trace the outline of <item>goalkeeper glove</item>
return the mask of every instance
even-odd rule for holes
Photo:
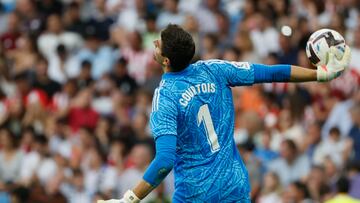
[[[326,65],[323,65],[317,66],[317,81],[322,82],[329,81],[340,76],[343,71],[348,67],[350,60],[351,55],[351,51],[349,47],[347,46],[346,46],[344,54],[341,60],[338,60],[335,55],[336,49],[335,47],[331,47],[328,56],[328,61]]]
[[[130,190],[128,190],[124,195],[122,199],[119,200],[115,199],[107,200],[98,200],[97,203],[139,203],[140,201],[140,199],[136,196],[134,192]]]

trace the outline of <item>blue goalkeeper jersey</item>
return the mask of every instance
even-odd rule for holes
[[[170,72],[164,74],[159,86],[154,93],[150,125],[155,139],[164,135],[172,135],[177,137],[176,158],[174,167],[175,183],[174,202],[250,202],[249,196],[250,188],[247,171],[243,162],[240,157],[233,139],[234,129],[234,110],[231,86],[253,85],[254,81],[254,69],[252,64],[241,62],[231,62],[220,60],[197,61],[180,72]]]

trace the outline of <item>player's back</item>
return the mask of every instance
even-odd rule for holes
[[[177,141],[176,160],[174,168],[175,176],[175,187],[174,202],[235,202],[248,197],[249,187],[247,171],[238,153],[233,139],[234,117],[234,110],[231,90],[228,83],[222,75],[221,65],[221,61],[200,61],[189,66],[181,72],[164,74],[163,79],[155,92],[153,103],[153,111],[156,111],[159,105],[167,106],[168,110],[176,113],[176,132]],[[167,97],[166,102],[162,103],[160,97]]]

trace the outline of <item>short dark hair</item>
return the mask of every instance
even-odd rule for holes
[[[309,198],[310,194],[309,196],[309,191],[306,185],[303,183],[299,181],[295,181],[293,184],[296,188],[302,192],[303,198]]]
[[[91,68],[92,64],[90,61],[85,59],[85,61],[84,59],[81,63],[81,67],[84,68]]]
[[[329,132],[331,134],[335,134],[340,135],[340,131],[338,127],[332,127]]]
[[[282,142],[285,143],[292,151],[297,152],[297,150],[298,150],[296,145],[294,141],[290,139],[286,139]]]
[[[177,72],[182,70],[186,68],[190,63],[194,55],[195,51],[195,44],[191,35],[179,26],[174,24],[169,24],[161,33],[161,43],[162,41],[161,49],[162,55],[170,59],[170,66],[172,71]]]
[[[337,192],[340,193],[347,193],[349,191],[350,185],[349,181],[345,176],[341,176],[343,177],[340,177],[336,183]]]

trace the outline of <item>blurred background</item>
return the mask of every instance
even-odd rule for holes
[[[360,198],[360,1],[356,0],[10,0],[0,0],[0,203],[50,202],[91,203],[98,199],[119,198],[139,181],[154,156],[154,143],[148,126],[152,95],[161,78],[162,69],[153,59],[153,41],[159,37],[159,32],[169,23],[178,23],[193,35],[197,47],[194,61],[216,58],[228,60],[270,64],[295,64],[306,67],[315,68],[309,63],[304,50],[308,37],[316,30],[324,27],[334,29],[341,33],[352,50],[351,68],[339,78],[329,83],[315,83],[291,84],[283,83],[255,85],[250,87],[233,88],[233,93],[236,112],[235,141],[249,171],[252,188],[251,197],[256,203],[289,203],[322,202],[334,198]],[[174,175],[170,174],[160,186],[146,198],[144,202],[170,202],[173,191]]]

